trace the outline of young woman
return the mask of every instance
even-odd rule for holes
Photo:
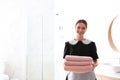
[[[73,40],[65,42],[65,45],[63,58],[65,58],[66,55],[72,55],[83,56],[87,56],[92,57],[93,61],[92,65],[93,67],[93,71],[88,72],[84,73],[79,73],[69,72],[69,73],[66,78],[68,80],[96,80],[96,75],[95,77],[94,69],[98,64],[97,60],[98,58],[97,50],[95,42],[85,38],[84,35],[87,29],[87,24],[86,20],[82,19],[80,20],[78,20],[75,25],[76,35],[76,36]]]

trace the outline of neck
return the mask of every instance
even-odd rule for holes
[[[77,40],[81,40],[86,39],[82,36],[77,36],[76,38]]]

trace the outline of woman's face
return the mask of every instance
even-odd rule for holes
[[[86,25],[85,24],[81,22],[82,23],[78,23],[75,27],[77,35],[82,36],[83,36],[87,29]]]

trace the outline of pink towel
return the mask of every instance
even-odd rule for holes
[[[64,65],[64,70],[73,72],[78,73],[84,73],[89,72],[93,70],[93,66],[92,65],[93,59],[91,57],[83,56],[76,56],[70,55],[66,55]]]
[[[65,59],[64,65],[69,66],[82,66],[91,65],[93,63],[90,61],[82,61],[80,62],[76,61],[78,62],[74,61],[66,61]]]
[[[94,60],[90,57],[86,56],[76,56],[70,55],[66,55],[65,60],[70,61],[92,61]]]
[[[82,73],[91,72],[93,70],[93,66],[92,65],[82,66],[66,66],[65,64],[64,69],[64,70],[73,72],[78,73]]]

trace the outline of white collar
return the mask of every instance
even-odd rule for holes
[[[92,41],[88,39],[81,40],[82,42],[82,43],[86,44],[90,44]],[[77,40],[73,39],[75,40],[71,40],[68,42],[72,45],[73,45],[77,44],[79,40]]]

